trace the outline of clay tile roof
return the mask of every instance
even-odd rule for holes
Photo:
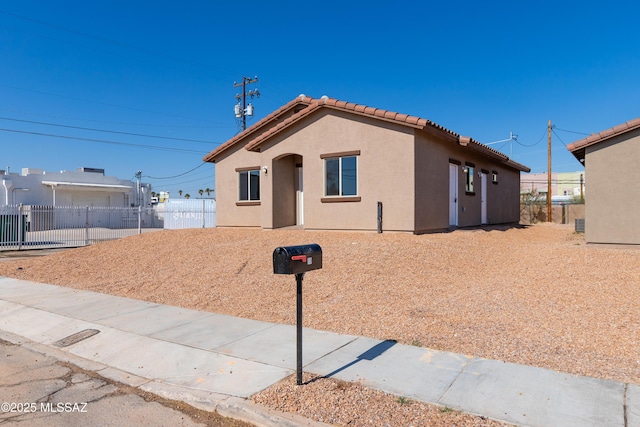
[[[616,126],[610,129],[614,132],[612,133],[619,133],[629,128],[627,123],[623,123],[625,124],[621,124]]]
[[[461,138],[458,134],[428,120],[418,117],[348,102],[326,97],[315,99],[301,95],[296,98],[223,144],[203,158],[205,162],[214,162],[221,153],[237,144],[243,144],[246,150],[259,150],[260,145],[279,132],[320,109],[325,108],[346,111],[363,116],[373,117],[380,120],[420,129],[430,128],[437,130],[439,134],[451,141],[456,142],[482,154],[502,162],[516,169],[528,172],[529,168],[513,161],[503,154],[468,137]]]
[[[246,145],[245,148],[250,151],[256,148],[263,142],[271,136],[277,133],[281,130],[296,122],[301,118],[307,116],[316,110],[320,108],[322,104],[314,103],[308,107],[294,114],[288,118],[274,126],[258,136]]]
[[[601,132],[600,131],[600,136],[603,137],[611,136],[611,135],[615,134],[615,132],[613,128],[612,128],[605,130]]]
[[[621,135],[627,132],[640,128],[640,118],[631,120],[587,137],[572,143],[567,146],[568,150],[580,161],[583,162],[585,158],[585,149],[588,147],[605,141],[616,136]]]
[[[405,118],[405,122],[411,124],[418,124],[420,120],[420,118],[415,116],[408,116]]]
[[[219,146],[204,157],[202,161],[209,162],[214,162],[217,156],[238,143],[248,135],[256,132],[260,129],[271,123],[286,112],[294,110],[297,106],[302,105],[306,106],[310,104],[311,98],[301,95],[294,99],[257,122],[244,131],[236,135],[232,138]]]

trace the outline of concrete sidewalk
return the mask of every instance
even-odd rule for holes
[[[295,327],[185,309],[96,293],[0,277],[0,330],[7,336],[27,340],[62,355],[86,361],[87,369],[99,369],[100,375],[172,399],[183,400],[199,408],[217,409],[224,415],[240,417],[260,425],[297,425],[303,420],[295,417],[276,418],[273,414],[252,414],[256,407],[247,398],[294,373],[296,364]],[[640,385],[576,376],[554,371],[478,358],[366,338],[305,329],[303,337],[304,371],[348,381],[359,381],[364,385],[390,393],[523,426],[603,426],[640,427]]]

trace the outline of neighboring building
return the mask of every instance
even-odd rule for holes
[[[75,206],[126,207],[142,205],[146,207],[151,201],[151,184],[141,184],[138,188],[138,183],[104,175],[104,169],[80,168],[76,171],[44,172],[40,169],[24,168],[21,174],[0,171],[0,205],[19,205]]]
[[[463,137],[428,120],[328,98],[314,99],[301,95],[220,146],[204,157],[204,161],[216,163],[217,227],[260,227],[267,229],[298,225],[307,229],[404,231],[418,233],[462,227],[519,222],[520,171],[529,172],[529,168],[511,160],[505,155],[468,137]]]
[[[640,244],[640,200],[635,189],[637,182],[634,172],[640,162],[640,117],[570,144],[567,149],[585,166],[585,172],[589,174],[589,193],[585,201],[585,241],[591,243]]]
[[[584,199],[585,193],[585,175],[584,171],[578,171],[576,172],[566,172],[562,173],[552,172],[551,177],[551,182],[552,202],[556,203],[569,202]],[[530,173],[521,178],[521,193],[529,193],[534,191],[541,195],[546,199],[548,188],[548,173]]]

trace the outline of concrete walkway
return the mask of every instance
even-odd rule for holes
[[[28,342],[70,358],[86,361],[87,369],[99,369],[100,375],[172,399],[183,400],[197,407],[217,410],[224,415],[239,417],[259,425],[299,425],[302,419],[288,416],[284,419],[257,409],[247,398],[296,372],[296,327],[185,309],[96,293],[0,277],[0,336]],[[390,393],[523,426],[591,426],[640,427],[640,385],[583,377],[537,368],[359,337],[305,329],[303,337],[304,371],[347,381],[359,381],[364,385]]]

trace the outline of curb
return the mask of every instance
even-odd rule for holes
[[[116,382],[154,394],[165,399],[183,402],[198,409],[210,412],[216,411],[219,415],[253,424],[259,427],[330,427],[329,424],[319,422],[294,414],[277,411],[262,405],[254,403],[248,399],[178,386],[147,379],[100,363],[89,360],[62,350],[38,343],[12,333],[0,330],[0,339],[25,348],[93,372],[111,381]]]

